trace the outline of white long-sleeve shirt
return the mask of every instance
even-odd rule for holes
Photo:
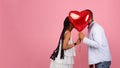
[[[109,45],[106,38],[104,30],[99,24],[94,21],[88,26],[88,39],[86,36],[83,40],[83,44],[84,43],[88,45],[88,54],[89,58],[88,56],[89,60],[89,64],[96,64],[100,62],[109,61],[111,61],[111,56],[109,48]]]

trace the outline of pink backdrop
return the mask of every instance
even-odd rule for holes
[[[109,43],[112,56],[112,63],[111,68],[119,68],[120,66],[120,54],[119,56],[120,48],[120,31],[119,33],[120,25],[119,27],[120,19],[120,7],[119,9],[120,0],[71,0],[0,0],[0,68],[49,68],[49,64],[50,60],[49,58],[52,51],[56,48],[60,34],[62,30],[64,18],[67,16],[69,11],[74,9],[75,10],[83,10],[87,8],[91,9],[94,13],[94,19],[101,24],[104,28],[106,32]],[[75,58],[75,63],[74,68],[88,68],[87,46],[83,44],[81,44],[81,51],[79,46],[77,46],[77,55]],[[72,33],[72,36],[75,41],[77,38],[77,31],[74,29]],[[87,35],[87,30],[86,28],[83,32]]]

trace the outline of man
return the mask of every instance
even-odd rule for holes
[[[84,41],[82,42],[86,44],[87,44],[88,48],[89,67],[92,68],[93,68],[93,64],[95,67],[96,68],[110,68],[111,61],[111,57],[109,49],[109,47],[105,34],[104,30],[98,23],[93,20],[93,14],[91,10],[87,10],[91,13],[91,18],[89,22],[88,23],[88,38],[84,36],[84,34],[80,32],[79,35],[80,40]]]

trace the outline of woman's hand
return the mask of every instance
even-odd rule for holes
[[[76,45],[79,45],[81,41],[79,38],[76,42]]]

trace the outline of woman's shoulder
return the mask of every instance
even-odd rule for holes
[[[65,36],[71,36],[71,32],[70,31],[66,31],[65,34]]]
[[[65,30],[65,34],[71,34],[71,32],[67,30],[66,32]]]

